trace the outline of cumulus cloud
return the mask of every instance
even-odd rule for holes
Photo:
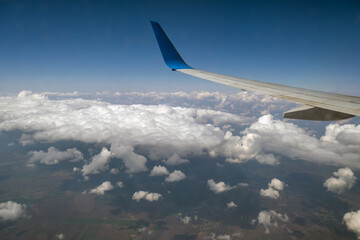
[[[354,185],[357,178],[354,175],[354,174],[351,169],[347,168],[342,168],[332,174],[336,177],[332,177],[328,179],[324,182],[324,186],[328,189],[326,190],[339,194],[341,194],[345,192],[345,190],[350,190],[353,186]]]
[[[110,170],[110,174],[111,174],[115,175],[119,173],[119,169],[113,168]]]
[[[169,171],[166,168],[166,167],[158,165],[159,166],[154,166],[150,173],[150,176],[156,176],[169,175]]]
[[[237,203],[236,205],[233,201],[228,203],[227,202],[227,207],[230,208],[236,208],[237,207]]]
[[[283,182],[276,178],[273,178],[269,184],[268,185],[268,189],[261,189],[260,191],[260,195],[264,197],[268,197],[274,199],[280,198],[279,197],[279,191],[282,191],[284,187],[284,182]]]
[[[97,155],[93,156],[91,162],[88,164],[84,165],[81,171],[84,176],[86,176],[90,174],[97,174],[106,169],[107,169],[108,165],[109,162],[112,155],[110,151],[104,147],[101,152]]]
[[[111,151],[114,153],[115,157],[123,159],[124,163],[127,168],[127,172],[132,173],[142,172],[147,170],[146,164],[147,160],[145,157],[134,152],[134,147],[132,146],[120,145],[116,144],[112,144],[111,147]]]
[[[184,217],[180,217],[180,220],[185,224],[189,224],[191,220],[191,217],[190,216],[186,216]]]
[[[177,182],[185,179],[186,177],[186,176],[183,172],[179,170],[177,170],[173,171],[168,177],[166,177],[165,181],[168,182]]]
[[[228,234],[226,234],[216,235],[215,233],[211,233],[210,236],[205,237],[205,239],[216,240],[226,240],[237,239],[242,237],[241,233],[236,233],[232,234],[232,236]]]
[[[360,239],[360,210],[356,212],[353,211],[349,212],[344,215],[343,220],[347,227],[347,229],[353,232],[357,235],[358,239]]]
[[[284,186],[284,182],[283,182],[276,178],[273,178],[269,184],[268,185],[269,188],[273,188],[278,190],[281,191],[283,190]]]
[[[214,149],[212,155],[223,154],[228,157],[226,161],[241,163],[255,158],[261,163],[265,163],[273,165],[278,163],[278,159],[276,154],[285,156],[292,159],[300,159],[320,163],[335,165],[341,165],[359,169],[360,165],[358,158],[360,151],[360,147],[358,139],[353,138],[354,134],[360,133],[360,127],[355,125],[349,124],[343,126],[336,124],[331,124],[326,127],[325,135],[319,139],[294,124],[273,119],[272,115],[265,115],[242,132],[243,136],[234,136],[228,131],[225,136],[226,142],[218,149]]]
[[[70,140],[107,145],[116,158],[122,159],[129,173],[147,171],[146,163],[148,159],[134,151],[140,147],[147,157],[153,160],[169,159],[175,152],[180,156],[202,156],[207,153],[211,156],[225,157],[228,162],[240,163],[255,159],[260,163],[274,165],[279,164],[281,156],[293,159],[300,159],[320,163],[345,166],[355,169],[360,169],[360,163],[358,159],[360,148],[359,138],[354,137],[360,135],[360,127],[352,124],[343,125],[331,124],[326,127],[325,135],[319,138],[297,126],[291,123],[273,119],[272,115],[265,115],[238,135],[234,135],[229,131],[223,130],[216,124],[223,123],[249,124],[250,119],[234,114],[211,110],[185,107],[174,107],[162,105],[118,105],[96,100],[87,100],[78,98],[53,100],[42,94],[34,94],[24,90],[17,96],[0,97],[0,131],[20,130],[25,132],[20,141],[24,144],[29,144],[40,141],[53,142],[64,140]],[[201,99],[217,99],[218,110],[236,103],[234,101],[228,106],[229,99],[240,99],[245,102],[259,102],[265,104],[276,101],[270,98],[261,101],[261,97],[249,94],[237,94],[230,96],[207,93],[196,93],[192,94],[178,93],[170,97]],[[281,103],[275,107],[282,107]],[[138,96],[143,97],[139,92]],[[155,93],[151,96],[155,98]]]
[[[155,201],[159,200],[162,196],[161,194],[155,193],[149,193],[145,196],[145,200],[152,202]]]
[[[220,235],[216,236],[216,240],[231,240],[231,236],[227,234],[222,234],[224,235]]]
[[[29,163],[35,163],[37,162],[48,165],[53,165],[65,160],[75,161],[79,161],[83,160],[83,154],[75,148],[68,149],[65,151],[61,151],[57,149],[54,147],[49,147],[47,151],[48,152],[40,151],[33,151],[29,152]]]
[[[12,201],[6,201],[8,202],[4,202],[0,203],[0,217],[1,221],[14,221],[22,217],[26,217],[26,205],[17,203]]]
[[[61,240],[65,239],[65,235],[62,233],[58,233],[60,234],[56,234],[55,238]]]
[[[292,104],[283,100],[249,92],[240,92],[233,94],[226,94],[218,92],[195,91],[189,92],[113,92],[104,91],[106,92],[98,92],[94,95],[92,94],[76,92],[66,93],[49,92],[41,93],[52,98],[59,99],[79,97],[88,98],[86,99],[100,98],[114,103],[127,104],[140,104],[144,103],[149,104],[165,104],[173,106],[195,107],[206,109],[210,107],[214,109],[221,109],[229,111],[232,110],[232,111],[241,109],[241,111],[253,115],[254,111],[259,112],[265,109],[271,110],[278,109],[288,109],[296,104]]]
[[[225,112],[233,111],[241,111],[241,113],[253,117],[254,113],[257,115],[266,108],[268,113],[277,110],[283,111],[296,105],[283,100],[249,92],[240,92],[233,94],[226,94],[218,92],[192,91],[194,92],[117,92],[113,93],[109,92],[101,92],[96,94],[96,98],[102,97],[102,99],[116,103],[127,104],[137,104],[142,103],[159,105],[160,104],[165,104],[173,106],[194,107],[205,109],[209,108],[219,110],[225,110]],[[46,93],[46,95],[65,97],[63,93]],[[94,98],[94,96],[83,94],[85,93],[78,93],[77,96],[81,96],[87,98]],[[222,119],[223,115],[218,115],[219,119]],[[74,93],[67,93],[71,96]],[[227,120],[224,122],[232,122]]]
[[[115,184],[120,188],[123,188],[124,186],[123,182],[120,181]]]
[[[266,197],[274,199],[278,199],[279,197],[279,191],[276,190],[272,188],[267,188],[269,189],[261,189],[260,191],[260,195],[264,197]]]
[[[94,193],[100,195],[105,195],[103,194],[107,191],[113,190],[114,188],[114,186],[108,181],[103,182],[102,184],[95,188],[89,191],[89,193]]]
[[[212,179],[209,179],[207,183],[208,183],[209,189],[215,193],[218,194],[222,192],[228,191],[232,189],[233,187],[229,186],[231,185],[226,184],[223,182],[222,181],[217,183]]]
[[[347,124],[343,125],[335,124],[329,124],[326,128],[326,132],[324,136],[323,135],[322,140],[327,141],[325,142],[339,143],[355,147],[359,145],[360,145],[360,125]]]
[[[150,192],[146,191],[138,191],[134,193],[132,197],[132,199],[138,202],[142,199],[146,198],[144,197]]]
[[[268,234],[270,233],[269,228],[270,227],[278,227],[278,221],[282,222],[284,223],[289,221],[289,219],[287,215],[278,213],[276,211],[272,210],[266,211],[268,210],[260,211],[257,219],[258,224],[260,225],[260,224],[264,225],[265,229],[265,233]]]
[[[20,130],[25,132],[21,141],[30,144],[38,141],[53,142],[64,140],[69,140],[110,145],[110,150],[116,158],[122,159],[129,173],[146,171],[146,157],[135,152],[135,147],[142,146],[148,153],[150,158],[155,160],[167,159],[173,155],[169,162],[176,158],[175,152],[178,156],[195,155],[202,155],[205,150],[210,150],[224,141],[224,132],[219,128],[203,120],[223,113],[218,111],[160,105],[116,105],[97,100],[75,99],[52,100],[42,94],[34,94],[28,91],[24,91],[13,97],[0,97],[0,131]],[[250,119],[233,114],[226,114],[224,121],[244,123]]]
[[[171,165],[173,166],[183,164],[185,163],[189,163],[189,160],[181,158],[177,153],[175,153],[172,155],[165,161],[163,162],[167,165]]]
[[[138,202],[142,199],[144,199],[150,202],[157,201],[161,198],[162,198],[162,195],[158,193],[153,193],[146,191],[138,191],[133,194],[132,199]]]

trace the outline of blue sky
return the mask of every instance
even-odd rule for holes
[[[236,90],[178,73],[171,72],[164,64],[150,25],[149,20],[154,20],[160,23],[186,62],[195,68],[252,79],[328,91],[360,95],[360,2],[356,1],[168,1],[0,1],[0,93],[15,93],[24,89],[35,91],[178,91],[202,90],[231,92]]]

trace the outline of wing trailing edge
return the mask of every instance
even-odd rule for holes
[[[354,115],[349,114],[330,110],[322,108],[307,106],[305,105],[300,107],[292,109],[288,111],[283,114],[284,118],[296,119],[303,120],[326,121],[342,120],[354,117]]]
[[[288,111],[284,113],[284,118],[304,120],[329,121],[345,119],[360,115],[360,97],[325,92],[305,89],[247,79],[223,75],[195,69],[186,64],[159,24],[155,22],[151,22],[153,29],[165,63],[173,70],[204,79],[243,90],[255,92],[303,104],[305,106]]]

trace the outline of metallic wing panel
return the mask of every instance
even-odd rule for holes
[[[360,116],[360,97],[351,96],[325,92],[305,89],[270,83],[263,82],[217,74],[195,69],[178,69],[177,71],[197,77],[233,87],[238,88],[242,90],[255,92],[304,104],[310,106],[328,109],[333,111],[347,113],[347,114]]]

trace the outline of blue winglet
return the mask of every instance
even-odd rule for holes
[[[182,69],[191,69],[191,67],[186,64],[173,45],[161,27],[159,23],[151,21],[151,24],[157,40],[159,46],[164,60],[167,65],[173,70]]]

